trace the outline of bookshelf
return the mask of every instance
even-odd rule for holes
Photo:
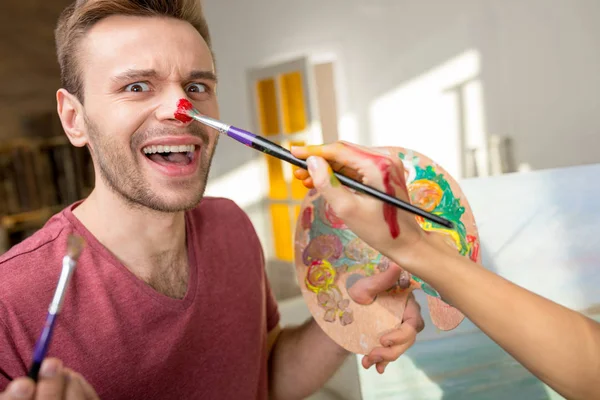
[[[51,137],[25,137],[0,141],[0,254],[4,253],[8,248],[21,241],[43,226],[51,216],[68,205],[88,195],[93,188],[94,180],[93,164],[87,148],[77,148],[71,145],[65,136],[53,136]]]

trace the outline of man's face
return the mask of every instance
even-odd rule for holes
[[[84,92],[84,109],[85,129],[97,172],[105,186],[134,206],[143,206],[157,211],[172,212],[194,208],[202,198],[211,161],[219,134],[208,130],[196,122],[185,123],[173,118],[179,99],[187,97],[202,114],[218,119],[218,111],[213,60],[206,42],[189,23],[171,18],[112,16],[101,21],[91,29],[81,43],[78,60],[82,73]]]

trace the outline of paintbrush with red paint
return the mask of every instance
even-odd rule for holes
[[[258,135],[224,123],[215,119],[202,115],[197,111],[189,101],[185,99],[181,99],[178,104],[178,108],[175,117],[182,122],[189,122],[194,120],[214,129],[245,145],[282,160],[307,170],[307,165],[305,160],[299,159],[292,155],[290,151]],[[431,213],[379,190],[347,177],[335,171],[334,174],[342,184],[357,191],[368,194],[380,200],[404,210],[420,216],[445,227],[450,229],[454,229],[453,223],[446,219]]]

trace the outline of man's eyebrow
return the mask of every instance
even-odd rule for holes
[[[126,81],[133,81],[137,80],[153,78],[157,78],[158,74],[156,70],[150,69],[128,69],[123,72],[113,77],[112,80],[118,83]]]
[[[156,70],[150,69],[128,69],[123,72],[113,77],[112,80],[118,83],[126,81],[133,81],[145,79],[155,79],[159,77],[159,75]],[[217,77],[215,73],[211,71],[205,70],[195,70],[188,75],[187,80],[209,80],[217,83]]]
[[[211,71],[206,71],[196,70],[198,71],[193,71],[189,74],[188,79],[189,80],[208,80],[212,81],[216,83],[217,81],[217,77],[215,73]]]

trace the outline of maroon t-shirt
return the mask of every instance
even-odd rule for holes
[[[266,399],[268,391],[267,372],[267,333],[278,324],[280,315],[265,274],[262,248],[252,225],[246,214],[230,200],[206,197],[198,207],[185,214],[190,267],[187,295],[180,300],[160,294],[135,276],[86,229],[72,213],[76,203],[51,218],[42,229],[0,257],[0,391],[5,389],[10,379],[25,375],[31,362],[34,345],[42,329],[60,272],[68,235],[72,232],[83,237],[86,243],[66,295],[61,313],[58,318],[48,356],[59,357],[69,367],[83,374],[103,399]]]

